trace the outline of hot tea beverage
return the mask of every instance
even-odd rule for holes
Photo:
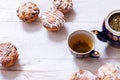
[[[74,56],[78,58],[91,57],[95,58],[99,58],[100,56],[99,52],[94,50],[95,44],[95,40],[94,35],[90,32],[83,30],[79,30],[75,31],[69,35],[68,40],[68,46],[70,51],[73,55]]]
[[[88,35],[84,34],[78,34],[74,36],[73,36],[71,40],[70,38],[69,45],[71,48],[73,50],[80,53],[84,53],[89,52],[93,47],[93,43],[94,45],[93,41]]]
[[[115,13],[117,14],[113,14],[109,19],[109,24],[112,29],[116,31],[120,31],[120,13]]]

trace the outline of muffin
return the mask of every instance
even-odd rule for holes
[[[69,80],[97,80],[97,77],[90,72],[86,70],[80,70],[80,71],[73,74],[72,75]]]
[[[101,80],[120,80],[120,68],[118,66],[108,63],[102,66],[98,69],[98,79]]]
[[[27,2],[25,3],[20,6],[19,7],[17,11],[17,15],[19,18],[20,19],[24,21],[24,22],[28,22],[29,23],[35,21],[38,17],[40,11],[38,7],[35,3],[29,2]]]
[[[16,46],[8,42],[6,43],[1,43],[0,46],[0,51],[1,63],[3,67],[8,67],[13,66],[18,59],[19,53],[18,55],[17,48],[15,47]]]
[[[62,12],[56,9],[51,9],[51,10],[44,12],[41,16],[42,24],[48,31],[52,32],[59,31],[64,25],[65,19],[64,21],[64,16]]]
[[[72,0],[53,0],[54,9],[55,8],[59,10],[64,13],[66,13],[70,11],[70,9],[71,11],[73,7],[73,3]]]

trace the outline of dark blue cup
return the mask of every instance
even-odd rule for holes
[[[110,13],[109,14],[105,19],[102,26],[102,31],[101,32],[97,30],[93,30],[92,32],[97,35],[98,39],[102,41],[107,42],[111,45],[116,47],[120,47],[120,31],[113,30],[110,26],[109,21],[110,17],[115,14],[120,13],[120,10],[115,10]]]

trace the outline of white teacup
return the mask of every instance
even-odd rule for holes
[[[69,49],[74,56],[77,57],[86,57],[90,56],[91,57],[97,58],[101,55],[96,51],[94,50],[95,44],[95,39],[94,35],[90,32],[83,30],[79,30],[75,31],[69,35],[68,40],[68,45]]]

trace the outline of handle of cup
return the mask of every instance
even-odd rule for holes
[[[107,42],[107,39],[105,34],[104,31],[101,32],[97,30],[92,30],[93,34],[95,34],[99,40],[104,41],[102,42]]]
[[[89,56],[95,58],[99,58],[100,57],[100,53],[97,51],[94,50],[90,52]]]

